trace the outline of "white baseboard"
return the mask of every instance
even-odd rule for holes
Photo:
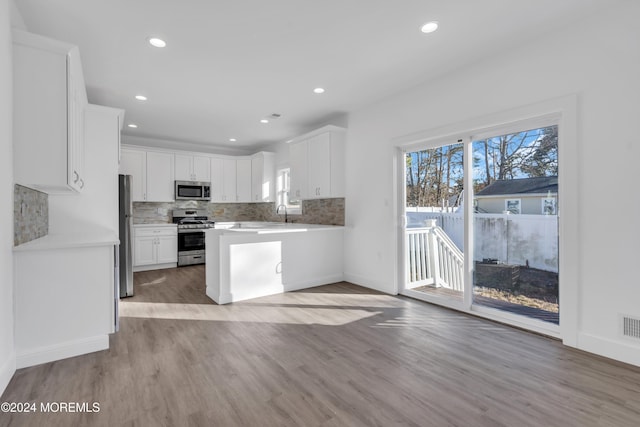
[[[593,335],[584,333],[578,333],[578,343],[577,348],[592,353],[633,365],[640,366],[640,343],[636,344],[631,342],[628,343],[623,340],[614,340]]]
[[[16,368],[22,368],[49,362],[94,352],[109,349],[109,335],[99,335],[101,336],[92,337],[63,343],[56,345],[32,349],[22,352],[18,351],[16,355]]]
[[[287,292],[305,289],[344,281],[344,276],[341,274],[337,274],[316,278],[315,279],[302,282],[294,283],[284,285],[284,291]]]
[[[16,369],[16,357],[13,351],[0,367],[0,395],[2,395],[14,374]]]
[[[138,266],[134,266],[133,268],[133,272],[147,271],[171,268],[175,268],[177,267],[177,263],[166,263],[164,264],[146,265]]]
[[[351,283],[374,290],[384,293],[392,295],[397,295],[397,290],[392,289],[394,284],[390,282],[382,282],[375,279],[354,274],[350,273],[344,273],[344,280]]]

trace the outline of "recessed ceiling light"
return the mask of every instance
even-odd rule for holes
[[[143,95],[135,95],[135,99],[139,100],[140,101],[146,101],[147,99],[147,97]]]
[[[234,138],[230,138],[229,141],[231,142],[235,142],[238,141]]]
[[[269,120],[265,119],[264,119],[260,120],[261,123],[266,123],[264,124],[269,123]]]
[[[425,24],[421,27],[421,31],[424,33],[431,33],[437,30],[438,28],[438,22],[436,21],[432,21]]]
[[[159,38],[155,37],[150,37],[149,39],[148,37],[148,42],[153,46],[159,48],[163,48],[166,46],[166,42],[163,40]]]
[[[135,124],[131,123],[127,125],[129,126],[127,127],[131,128],[135,128],[139,127]]]
[[[318,87],[313,90],[314,93],[319,94],[324,93],[326,89]]]

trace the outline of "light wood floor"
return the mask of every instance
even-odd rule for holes
[[[640,369],[564,347],[556,341],[410,299],[388,296],[343,283],[217,307],[204,296],[204,274],[201,266],[136,274],[136,296],[122,302],[121,331],[111,337],[111,350],[18,370],[0,401],[29,402],[100,402],[100,413],[0,415],[0,426],[29,426],[390,426],[640,426]]]

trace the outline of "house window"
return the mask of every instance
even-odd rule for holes
[[[277,171],[277,187],[276,208],[282,205],[286,206],[288,214],[301,214],[301,201],[291,201],[289,197],[290,191],[290,168],[284,168]]]
[[[515,214],[521,214],[521,199],[506,199],[505,202],[505,211],[506,213]]]

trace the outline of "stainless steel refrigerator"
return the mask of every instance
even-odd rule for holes
[[[133,262],[132,245],[132,226],[133,218],[131,192],[132,186],[132,175],[119,175],[119,237],[120,241],[119,250],[119,284],[120,290],[119,294],[120,298],[134,296],[133,281],[133,273],[132,266]]]

